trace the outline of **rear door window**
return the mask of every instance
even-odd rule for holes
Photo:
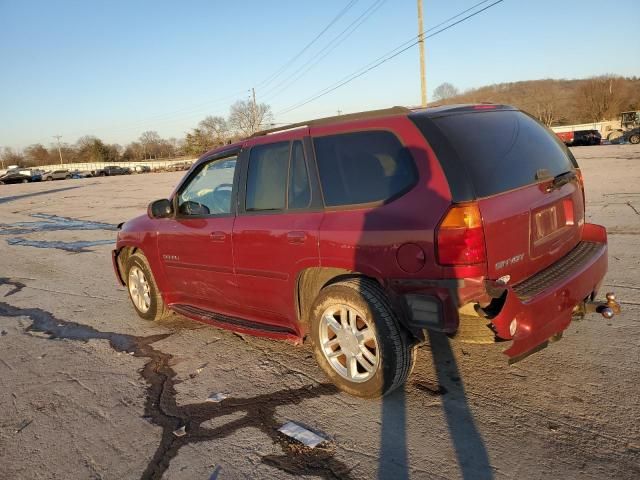
[[[411,188],[417,182],[417,173],[411,155],[394,134],[387,131],[365,131],[319,137],[313,139],[321,184],[324,196],[325,205],[329,207],[371,203],[391,200]]]
[[[284,210],[286,203],[286,197],[288,173],[290,144],[288,141],[264,145],[259,145],[252,148],[250,153],[246,191],[246,211]]]
[[[570,171],[574,166],[569,153],[556,137],[535,120],[523,112],[513,110],[458,113],[432,118],[432,122],[445,138],[450,148],[457,154],[459,166],[465,170],[469,176],[477,197],[485,197],[517,188]],[[415,118],[415,122],[432,144],[427,129],[421,127],[421,119]],[[446,158],[441,158],[441,152],[436,152],[441,161],[451,161]]]
[[[311,192],[309,178],[305,158],[303,146],[301,141],[294,141],[291,151],[290,178],[288,194],[288,208],[293,209],[308,208],[311,200]]]

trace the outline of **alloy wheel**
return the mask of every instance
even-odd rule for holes
[[[379,346],[370,320],[360,312],[350,306],[339,304],[326,309],[319,322],[319,335],[321,351],[332,368],[340,375],[350,381],[360,383],[371,379],[375,374],[379,366]]]
[[[150,291],[150,286],[143,271],[138,266],[134,266],[129,270],[128,282],[128,286],[132,301],[135,307],[142,313],[146,313],[149,309],[151,304]]]

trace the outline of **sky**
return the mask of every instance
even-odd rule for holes
[[[418,33],[416,0],[327,0],[215,1],[115,0],[105,1],[67,0],[0,0],[0,146],[21,149],[32,143],[51,144],[58,133],[65,143],[75,143],[82,135],[95,135],[107,142],[125,145],[146,130],[156,130],[161,136],[181,138],[207,115],[228,116],[230,104],[239,99],[248,99],[254,86],[258,102],[270,104],[277,124],[396,105],[420,104],[419,58],[417,45],[339,88],[302,106],[298,105],[408,41]],[[507,0],[425,41],[428,96],[439,83],[450,82],[461,90],[497,83],[546,78],[580,78],[604,74],[640,76],[640,0]],[[426,30],[477,4],[479,0],[424,0],[424,26]],[[488,0],[469,13],[495,2]]]

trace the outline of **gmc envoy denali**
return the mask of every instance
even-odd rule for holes
[[[574,157],[555,135],[528,114],[506,105],[478,104],[411,110],[399,107],[317,120],[260,132],[243,141],[208,152],[197,160],[169,198],[151,202],[147,214],[122,224],[113,255],[114,269],[140,317],[154,321],[173,311],[199,321],[240,332],[299,342],[310,339],[319,366],[341,390],[362,397],[381,396],[404,384],[413,366],[416,348],[430,329],[476,343],[511,341],[504,353],[514,362],[558,339],[574,317],[595,311],[610,319],[620,308],[611,292],[603,302],[594,300],[607,269],[607,236],[603,226],[585,223],[585,200],[581,173]]]

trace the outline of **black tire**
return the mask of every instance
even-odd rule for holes
[[[630,138],[628,139],[631,144],[639,144],[640,142],[640,134],[634,134],[628,137]]]
[[[106,173],[105,172],[101,172],[100,175],[101,177],[105,177],[106,175]]]
[[[355,396],[365,398],[375,398],[388,394],[405,383],[414,365],[415,347],[412,343],[408,332],[400,325],[385,293],[374,281],[362,278],[354,278],[329,285],[320,292],[311,310],[311,338],[317,363],[332,382],[341,390]],[[333,368],[323,353],[320,340],[321,322],[322,315],[327,309],[336,304],[346,305],[357,310],[370,320],[369,325],[375,335],[377,343],[378,366],[371,378],[362,382],[354,382],[344,377]]]
[[[127,259],[125,265],[125,280],[127,284],[127,289],[131,303],[137,314],[142,318],[151,321],[157,321],[168,316],[169,312],[162,298],[146,258],[141,252],[136,252]],[[130,287],[129,289],[130,272],[133,267],[137,267],[143,272],[149,287],[149,292],[150,302],[149,309],[145,312],[141,311],[136,305],[132,297]]]
[[[47,177],[46,176],[45,181],[51,181],[54,179],[51,177]]]
[[[21,180],[21,183],[28,183],[29,181],[29,180],[25,178]]]

